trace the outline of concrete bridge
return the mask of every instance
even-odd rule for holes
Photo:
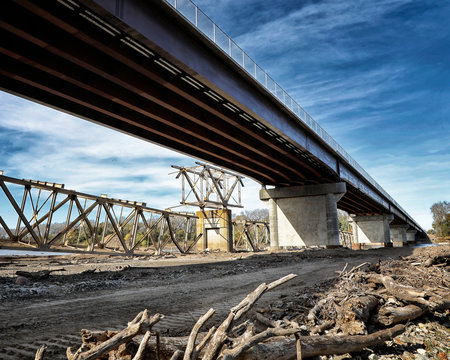
[[[2,0],[0,4],[0,62],[0,87],[6,91],[61,110],[91,121],[225,167],[251,177],[265,186],[259,195],[270,204],[271,246],[327,245],[332,246],[339,244],[337,207],[353,214],[355,235],[358,242],[390,243],[393,236],[396,241],[411,241],[426,233],[402,207],[365,172],[357,162],[233,41],[199,9],[188,0],[153,1],[133,0]]]

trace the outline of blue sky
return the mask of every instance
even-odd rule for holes
[[[429,208],[435,201],[450,200],[450,13],[450,1],[381,0],[377,1],[336,0],[275,0],[271,1],[251,0],[198,0],[196,4],[227,33],[301,105],[426,229],[430,228],[432,220]],[[67,187],[94,194],[106,193],[113,197],[147,202],[151,206],[161,208],[177,205],[181,198],[179,182],[171,174],[170,164],[191,165],[195,160],[185,156],[18,98],[0,91],[0,167],[6,175],[65,183]],[[265,207],[258,199],[259,184],[246,180],[243,201],[247,209]],[[0,193],[0,215],[5,202]]]

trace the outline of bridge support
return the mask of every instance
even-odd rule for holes
[[[197,229],[197,234],[203,234],[201,239],[197,244],[196,249],[202,251],[206,249],[215,250],[219,250],[231,252],[233,251],[233,239],[232,216],[232,210],[222,209],[220,210],[210,210],[206,211],[204,210],[197,212],[197,218],[198,217],[196,225]]]
[[[414,244],[416,241],[416,236],[417,230],[411,229],[406,231],[406,235],[407,243],[410,244]]]
[[[378,244],[387,247],[392,246],[389,223],[393,221],[394,215],[377,215],[375,216],[351,216],[354,235],[354,242],[358,244]]]
[[[261,200],[269,202],[270,242],[271,248],[309,246],[317,245],[334,246],[339,246],[339,231],[338,224],[337,203],[341,197],[345,194],[346,188],[345,183],[334,183],[330,184],[297,186],[269,189],[262,189],[260,193]]]
[[[407,244],[407,232],[406,232],[409,226],[408,224],[391,224],[390,227],[391,239],[395,247],[396,246],[403,246]]]

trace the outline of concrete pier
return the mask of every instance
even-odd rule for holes
[[[406,233],[407,242],[408,244],[412,244],[416,242],[416,236],[417,230],[415,230],[409,229],[411,230],[407,230]]]
[[[390,230],[390,224],[395,216],[392,215],[377,215],[373,216],[351,216],[354,238],[354,243],[365,244],[377,244],[383,246],[392,246]]]
[[[339,234],[337,208],[337,203],[341,197],[345,194],[346,188],[345,183],[333,183],[331,184],[297,186],[269,189],[262,189],[260,193],[261,200],[269,202],[270,242],[273,249],[285,247],[315,246],[313,245],[339,246]]]
[[[232,217],[231,210],[222,209],[224,210],[218,210],[200,211],[196,214],[198,218],[196,222],[197,234],[203,233],[203,238],[197,243],[196,248],[201,251],[208,248],[211,250],[219,250],[233,252],[233,240]]]
[[[391,224],[390,227],[391,240],[394,244],[394,246],[403,246],[407,244],[407,234],[406,230],[408,229],[409,225],[407,224]]]

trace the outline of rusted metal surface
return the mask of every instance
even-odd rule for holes
[[[0,225],[5,231],[8,238],[4,243],[15,246],[30,246],[42,249],[58,248],[88,251],[112,251],[132,254],[138,251],[152,251],[160,255],[163,250],[174,250],[184,253],[189,251],[198,239],[195,233],[195,214],[159,210],[146,206],[146,203],[109,198],[105,195],[97,196],[65,189],[64,185],[38,181],[18,179],[0,175],[0,186],[17,218],[16,227],[11,229],[0,215]],[[20,206],[15,198],[22,193]],[[1,209],[8,209],[5,205]]]
[[[339,235],[340,245],[344,247],[352,249],[353,247],[353,233],[348,231],[339,231]]]
[[[269,223],[264,221],[250,220],[233,220],[234,242],[234,250],[250,250],[255,252],[268,249],[270,246],[270,232]]]
[[[191,167],[185,167],[172,165],[172,168],[178,169],[177,178],[181,178],[182,184],[182,200],[180,204],[199,207],[200,209],[211,208],[218,209],[226,209],[230,207],[242,208],[241,197],[241,187],[244,186],[243,181],[244,177],[242,176],[210,165],[197,162],[197,166]]]

